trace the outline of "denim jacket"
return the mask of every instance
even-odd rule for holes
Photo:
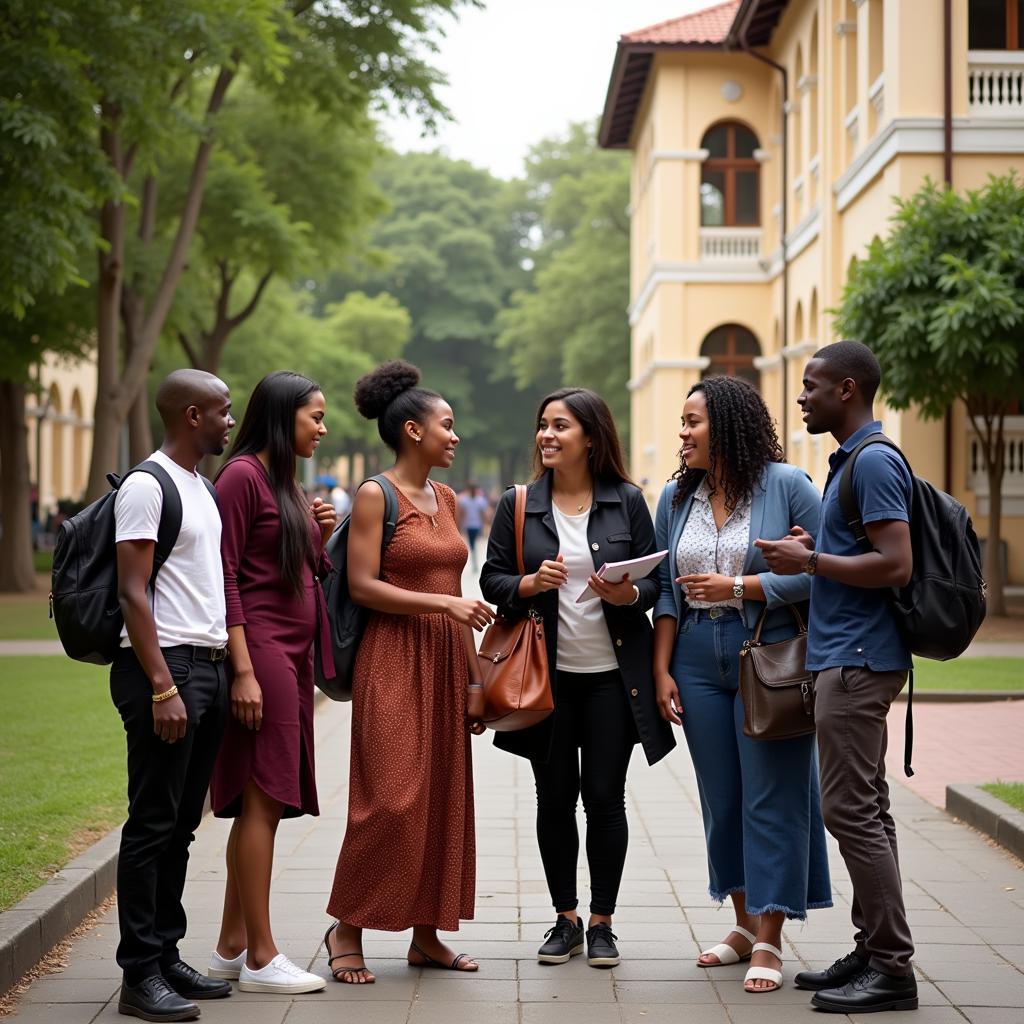
[[[785,606],[807,601],[810,593],[811,578],[804,574],[781,576],[770,571],[759,548],[753,546],[756,539],[780,539],[796,524],[815,537],[819,525],[821,501],[820,494],[803,470],[785,463],[769,463],[751,498],[750,537],[743,575],[758,574],[770,611],[765,624],[766,631],[771,632],[793,621]],[[693,502],[692,495],[675,508],[671,505],[677,482],[672,480],[666,484],[658,503],[655,520],[656,545],[658,549],[668,549],[668,555],[657,568],[660,587],[653,613],[654,618],[670,616],[679,621],[685,610],[685,600],[680,586],[676,582],[676,550]],[[766,602],[743,600],[743,618],[748,628],[753,629]]]

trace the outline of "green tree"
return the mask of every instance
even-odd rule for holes
[[[219,118],[232,85],[243,68],[260,90],[285,97],[312,96],[323,110],[334,113],[364,109],[368,97],[415,107],[430,118],[446,113],[433,92],[441,76],[418,55],[430,46],[438,17],[462,6],[464,0],[350,0],[342,6],[326,0],[176,0],[112,0],[102,5],[86,5],[68,31],[83,41],[97,102],[100,146],[125,194],[102,205],[99,228],[104,243],[99,262],[97,341],[99,383],[88,493],[100,493],[105,472],[116,460],[117,436],[142,388],[184,270],[204,196],[211,156],[220,137]],[[157,162],[162,153],[191,148],[185,195],[174,215],[165,257],[159,260]],[[137,252],[144,268],[126,267],[127,203],[138,204]],[[135,320],[130,347],[121,352],[118,320],[123,308]]]
[[[166,329],[177,337],[191,365],[217,374],[228,339],[254,314],[269,282],[276,277],[288,281],[323,275],[324,267],[344,265],[370,219],[383,210],[383,201],[370,182],[370,169],[378,148],[371,123],[361,111],[351,111],[345,119],[320,112],[309,103],[274,103],[250,86],[226,104],[219,123],[223,141],[211,160],[203,207],[189,261],[189,271],[179,287]],[[171,210],[179,208],[187,181],[185,163],[178,154],[159,169],[158,186]],[[131,459],[146,457],[151,441],[133,431]],[[124,325],[129,348],[138,328],[137,317],[126,312]],[[134,261],[141,275],[146,261]],[[137,297],[147,289],[140,286],[133,291]],[[141,312],[136,301],[130,313]]]
[[[382,158],[375,176],[380,191],[388,198],[390,209],[369,232],[373,259],[332,280],[324,290],[323,301],[331,301],[353,290],[392,294],[411,315],[412,333],[404,355],[423,370],[425,385],[441,390],[457,414],[456,428],[463,442],[457,473],[470,474],[477,455],[499,458],[503,480],[511,478],[513,465],[528,449],[533,395],[525,396],[512,382],[504,356],[495,349],[496,319],[516,284],[526,279],[521,264],[523,241],[521,222],[517,221],[514,189],[485,170],[437,153],[413,153]]]
[[[867,255],[850,274],[836,320],[841,333],[870,345],[881,363],[885,395],[895,409],[917,406],[926,418],[940,418],[956,400],[963,401],[983,455],[989,488],[989,516],[984,572],[989,584],[989,612],[1006,615],[1000,559],[1005,416],[1024,398],[1024,189],[1014,173],[1003,178],[991,178],[986,188],[961,194],[941,190],[930,180],[909,199],[897,199],[891,235],[873,242]]]
[[[622,154],[597,149],[591,125],[574,123],[565,136],[544,140],[532,149],[528,159],[523,218],[536,245],[533,276],[529,286],[517,290],[499,318],[498,347],[506,353],[519,387],[565,384],[589,387],[604,395],[624,435],[628,439],[629,397],[625,384],[629,376],[630,333],[627,315],[629,280],[629,162]]]

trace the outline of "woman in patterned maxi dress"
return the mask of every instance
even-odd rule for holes
[[[458,530],[454,491],[427,478],[431,469],[451,466],[458,442],[451,407],[437,394],[417,386],[420,372],[406,363],[392,362],[363,377],[356,386],[356,405],[364,416],[377,419],[381,438],[396,452],[396,462],[386,475],[398,493],[399,513],[394,536],[381,557],[385,499],[380,485],[370,481],[357,492],[350,522],[348,568],[351,597],[371,610],[354,671],[348,823],[327,911],[339,920],[324,937],[333,977],[342,983],[372,983],[361,949],[361,930],[414,931],[407,959],[411,965],[475,971],[479,965],[463,953],[457,955],[439,940],[437,930],[457,930],[460,920],[473,918],[475,890],[475,847],[470,734],[482,732],[482,690],[471,628],[481,629],[494,618],[487,604],[461,596],[461,575],[469,554]]]

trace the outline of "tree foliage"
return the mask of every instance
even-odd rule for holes
[[[1008,412],[1024,395],[1024,187],[1015,174],[991,179],[986,188],[961,194],[941,190],[930,181],[909,199],[897,199],[892,232],[884,239],[876,239],[850,274],[836,322],[842,334],[870,345],[881,363],[885,396],[895,409],[916,405],[925,417],[940,418],[957,399],[964,403],[982,447],[989,478],[990,506],[986,572],[992,594],[990,610],[1001,615],[1003,606],[999,557],[1004,420]]]
[[[625,385],[629,375],[630,332],[626,310],[629,296],[629,163],[625,155],[597,149],[591,125],[575,123],[564,137],[546,139],[533,148],[527,163],[525,222],[536,247],[533,259],[535,270],[530,286],[517,290],[499,320],[498,347],[505,352],[520,387],[572,385],[591,387],[606,398],[624,436],[628,436],[629,397]]]

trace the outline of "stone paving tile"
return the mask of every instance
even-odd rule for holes
[[[612,971],[595,971],[580,957],[556,968],[537,964],[534,953],[554,918],[535,842],[533,781],[529,766],[480,740],[473,743],[477,773],[479,862],[477,916],[447,942],[481,960],[479,975],[412,970],[404,962],[411,934],[366,933],[365,950],[378,984],[352,987],[330,982],[323,993],[294,997],[236,993],[229,999],[203,1004],[203,1024],[481,1024],[557,1024],[785,1024],[814,1019],[807,994],[792,988],[791,977],[802,966],[823,967],[850,949],[849,880],[833,840],[828,840],[836,906],[785,926],[783,942],[787,983],[779,993],[754,997],[741,990],[745,964],[703,971],[693,963],[700,949],[722,939],[732,925],[731,911],[710,901],[696,788],[688,758],[682,748],[651,770],[635,757],[628,782],[628,809],[633,833],[615,925],[624,962]],[[889,1017],[904,1024],[1013,1024],[1024,1019],[1024,869],[921,798],[892,773],[892,792],[923,1006],[912,1020],[905,1014],[872,1015],[872,1024],[884,1024]],[[325,909],[345,820],[349,707],[327,704],[316,717],[322,817],[282,823],[271,906],[280,948],[298,962],[327,977],[321,937],[329,921]],[[20,1024],[87,1024],[117,1021],[116,913],[111,911],[73,944],[66,971],[38,980],[28,991],[15,1018]],[[203,969],[218,932],[228,823],[207,818],[199,830],[190,864],[187,900],[190,928],[181,953]],[[585,867],[580,869],[578,894],[584,909],[590,896]],[[919,775],[931,773],[931,764],[918,760]]]

